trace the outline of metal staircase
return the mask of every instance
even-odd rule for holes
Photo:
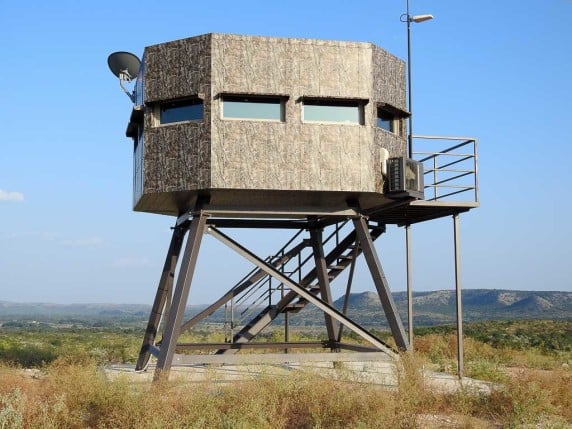
[[[262,290],[261,294],[252,299],[252,305],[240,310],[242,315],[255,313],[254,309],[258,311],[247,323],[241,323],[244,319],[240,319],[242,328],[232,336],[231,343],[243,343],[251,341],[280,315],[286,313],[299,313],[310,302],[282,284],[271,287],[271,277],[267,275],[258,281],[250,291]],[[285,251],[286,246],[270,259],[278,262],[272,263],[275,267],[279,267],[292,278],[298,277],[298,284],[315,296],[320,295],[320,288],[317,283],[318,277],[315,267],[312,263],[312,254],[303,257],[302,252],[310,246],[308,239],[304,239],[289,251]],[[328,268],[328,278],[331,283],[361,254],[361,249],[356,244],[356,233],[353,229],[346,234],[344,238],[340,240],[340,236],[348,222],[342,222],[334,225],[334,231],[323,240],[323,245],[331,244],[331,249],[325,257]],[[377,239],[385,230],[385,225],[370,225],[370,233],[373,240]],[[228,354],[235,353],[238,349],[225,349],[217,351],[218,354]],[[272,303],[272,296],[280,292],[280,298],[276,303]],[[293,262],[297,265],[287,272],[288,262]],[[261,273],[257,271],[250,276],[248,282],[254,276]],[[268,300],[268,305],[262,307],[260,303]],[[265,284],[269,284],[266,288],[260,286]],[[244,295],[255,294],[248,292]],[[304,231],[299,231],[298,236]],[[295,254],[299,258],[294,258]]]
[[[263,270],[256,268],[248,273],[216,301],[181,325],[181,333],[187,331],[223,307],[226,316],[224,321],[226,342],[233,343],[247,343],[254,339],[279,316],[288,313],[298,313],[304,309],[310,301],[302,297],[282,283],[276,284],[275,280]],[[313,262],[313,254],[310,241],[304,234],[306,229],[300,229],[273,255],[266,258],[265,261],[292,279],[315,296],[320,296],[317,273]],[[356,244],[356,231],[352,228],[347,228],[348,220],[332,224],[333,231],[323,239],[322,245],[329,249],[325,257],[328,268],[328,278],[331,283],[342,274],[362,252],[360,246]],[[372,240],[377,239],[385,230],[385,225],[368,224]],[[216,354],[229,354],[236,353],[238,349],[226,348],[218,350]],[[159,347],[162,341],[156,343]]]
[[[347,350],[358,352],[380,352],[391,360],[397,357],[396,350],[348,317],[346,311],[357,257],[363,253],[398,349],[408,351],[409,345],[376,252],[373,243],[385,230],[385,224],[369,221],[363,216],[310,216],[302,221],[232,220],[209,218],[201,212],[175,226],[171,244],[138,360],[136,370],[145,369],[151,355],[157,356],[156,378],[169,369],[175,360],[177,364],[206,362],[208,357],[234,359],[253,358],[251,354],[230,356],[243,349],[285,349],[287,354],[290,348],[328,348],[332,351]],[[192,273],[201,239],[204,234],[208,234],[238,253],[256,266],[215,302],[187,321],[183,319]],[[221,228],[245,227],[271,227],[297,229],[293,237],[274,255],[263,259],[222,232]],[[303,310],[309,303],[323,311],[328,339],[321,341],[291,342],[287,333],[289,315]],[[182,333],[223,308],[227,316],[226,325],[229,331],[224,342],[210,343],[186,343],[178,341]],[[257,336],[280,315],[284,316],[285,342],[256,341]],[[345,292],[345,302],[341,311],[334,307],[330,285],[350,266]],[[368,345],[360,345],[341,341],[343,326],[365,339]],[[184,233],[189,230],[176,287],[172,287],[178,256],[182,247]],[[158,343],[155,336],[164,322],[163,337]],[[192,354],[177,354],[185,350]]]

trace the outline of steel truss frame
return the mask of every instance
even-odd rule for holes
[[[355,242],[364,256],[397,347],[402,351],[410,351],[408,338],[390,292],[389,286],[373,243],[367,218],[353,210],[337,213],[315,215],[311,214],[305,219],[287,219],[229,218],[227,213],[220,217],[218,212],[200,209],[180,217],[176,223],[159,282],[155,299],[136,366],[136,370],[144,370],[152,354],[158,358],[154,379],[167,377],[174,361],[176,349],[216,349],[222,363],[227,353],[230,360],[232,354],[244,348],[258,349],[310,347],[315,348],[329,348],[332,352],[344,349],[360,352],[381,352],[384,358],[398,358],[396,351],[359,324],[346,315],[348,297],[351,287],[355,265],[355,257],[351,263],[343,311],[333,307],[328,268],[332,261],[324,252],[322,237],[322,228],[350,218],[354,229],[338,246],[347,247]],[[238,290],[232,289],[203,311],[188,321],[183,322],[184,312],[187,302],[202,240],[205,234],[209,234],[256,266],[259,270],[254,277],[272,277],[290,290],[282,299],[257,321],[258,325],[241,337],[236,337],[232,343],[187,344],[177,343],[180,334],[211,314],[231,298],[233,294],[246,290],[252,282],[245,282]],[[296,281],[280,271],[278,266],[263,259],[219,230],[226,227],[239,228],[288,228],[309,230],[314,266],[310,273],[317,278],[319,288],[311,289],[307,278]],[[251,340],[279,314],[287,312],[286,307],[297,298],[307,301],[320,309],[323,313],[328,336],[328,341],[303,343],[299,342],[257,343]],[[371,346],[359,346],[341,343],[343,326],[367,341]],[[163,339],[157,342],[157,336],[161,322],[163,325]],[[332,360],[330,354],[324,353],[324,361]],[[175,273],[179,262],[181,267],[175,280]],[[185,236],[187,240],[181,257]],[[356,244],[353,255],[358,256]],[[178,355],[174,362],[181,363]],[[198,356],[190,359],[196,361]]]

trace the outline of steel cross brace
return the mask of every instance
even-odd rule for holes
[[[216,229],[215,227],[209,226],[206,232],[245,258],[288,287],[293,291],[304,298],[309,302],[313,304],[329,316],[344,325],[369,342],[377,348],[392,357],[397,357],[396,353],[382,341],[345,316],[335,308],[315,296],[305,288],[296,283],[269,264],[232,239]]]
[[[253,285],[267,275],[264,271],[259,269],[259,270],[247,278],[241,283],[238,286],[231,289],[215,302],[194,316],[189,320],[183,323],[181,328],[181,332],[187,331],[201,321],[215,312],[219,308],[232,298],[238,295]],[[289,261],[293,257],[299,253],[301,249],[307,247],[306,243],[302,242],[296,246],[277,260],[270,263],[277,268]]]
[[[401,350],[409,351],[410,347],[396,306],[391,294],[387,280],[384,273],[368,229],[367,220],[363,217],[353,219],[353,221],[359,242],[371,274],[390,327],[394,339],[395,339],[397,347]]]

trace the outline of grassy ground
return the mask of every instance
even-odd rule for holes
[[[424,386],[421,367],[455,371],[455,336],[446,328],[419,333],[415,340],[416,353],[413,358],[404,357],[398,389],[391,391],[374,386],[327,379],[315,374],[296,372],[287,380],[264,376],[254,381],[245,381],[226,386],[207,381],[201,384],[186,385],[181,382],[167,382],[151,385],[135,385],[124,378],[110,383],[99,368],[105,362],[130,362],[136,357],[139,339],[133,332],[89,331],[75,337],[72,332],[15,332],[0,335],[0,409],[0,428],[185,428],[467,428],[565,428],[572,427],[572,373],[569,367],[572,353],[567,340],[557,346],[522,347],[511,341],[486,342],[486,338],[468,337],[465,342],[465,364],[468,375],[497,382],[498,386],[490,396],[467,390],[451,394],[440,393]],[[532,338],[536,335],[551,337],[554,332],[570,331],[570,323],[539,326],[537,321],[527,326],[520,321],[518,335]],[[23,370],[29,360],[31,347],[48,360],[43,364],[32,358],[36,371]],[[516,332],[515,326],[507,324],[493,328],[502,333]],[[491,327],[486,325],[475,330],[482,333]],[[61,343],[54,345],[52,341],[59,338]]]

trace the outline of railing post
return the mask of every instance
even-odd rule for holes
[[[234,310],[234,296],[231,300],[231,313],[230,332],[230,342],[233,342],[234,336],[235,315]]]
[[[433,182],[434,196],[434,200],[437,201],[437,194],[438,194],[436,185],[438,180],[437,171],[437,155],[434,155],[433,158],[433,175],[434,177]]]
[[[223,327],[225,339],[225,342],[229,342],[228,339],[227,333],[228,325],[228,303],[225,303],[224,306],[224,318]]]
[[[477,143],[476,139],[473,139],[473,153],[474,157],[473,161],[474,169],[473,175],[474,173],[474,178],[475,198],[475,202],[479,204],[478,187],[478,150]]]

